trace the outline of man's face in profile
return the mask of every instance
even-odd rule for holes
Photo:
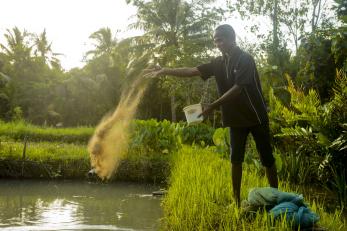
[[[223,33],[221,31],[217,30],[216,29],[214,36],[214,42],[216,46],[222,53],[226,53],[226,52],[230,51],[233,45],[233,41]]]

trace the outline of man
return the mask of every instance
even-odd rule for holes
[[[167,75],[182,77],[187,77],[200,76],[204,81],[213,75],[216,80],[220,98],[205,107],[201,115],[205,116],[218,107],[221,107],[222,111],[223,126],[230,128],[232,175],[232,181],[234,197],[238,206],[240,203],[240,192],[242,173],[242,163],[244,159],[246,141],[249,133],[252,133],[262,163],[266,168],[266,173],[270,186],[276,188],[278,187],[277,172],[270,142],[269,129],[269,122],[265,103],[256,66],[252,56],[240,49],[236,44],[235,32],[230,25],[225,24],[216,28],[214,35],[214,41],[218,49],[221,51],[222,55],[214,59],[209,63],[192,68],[159,68],[147,70],[149,72],[144,77],[157,77]]]

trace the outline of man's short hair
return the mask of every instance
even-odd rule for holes
[[[236,39],[235,31],[234,31],[233,27],[227,24],[224,24],[219,26],[215,29],[216,33],[218,31],[221,35],[231,39],[233,41],[237,40]]]

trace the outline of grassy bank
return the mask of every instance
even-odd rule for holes
[[[26,148],[24,148],[24,142],[6,141],[0,142],[0,177],[5,178],[33,178],[56,179],[85,179],[87,173],[90,169],[90,164],[89,155],[87,151],[86,145],[76,144],[71,144],[52,142],[27,142]],[[148,153],[142,152],[139,148],[135,151],[130,151],[125,159],[121,163],[113,180],[129,181],[150,182],[160,183],[166,180],[169,174],[169,165],[168,163],[169,155],[161,153],[157,154],[153,153]]]
[[[86,145],[93,133],[94,128],[88,127],[64,128],[38,127],[24,122],[15,122],[5,123],[0,121],[0,177],[43,178],[85,178],[86,173],[90,170],[90,163]],[[181,130],[179,125],[173,124],[168,121],[144,120],[136,120],[131,124],[129,149],[127,157],[122,161],[113,180],[148,182],[164,182],[169,174],[169,154],[178,150],[181,146],[181,141],[179,134]]]
[[[130,128],[132,139],[132,145],[138,145],[138,143],[142,143],[142,145],[146,145],[153,149],[163,148],[164,149],[171,148],[164,146],[180,143],[191,144],[195,143],[198,144],[213,145],[212,137],[215,129],[205,124],[201,124],[190,126],[183,122],[177,123],[172,123],[166,120],[158,121],[153,119],[149,120],[134,120]],[[93,134],[95,127],[77,127],[65,128],[43,127],[30,124],[23,121],[11,122],[2,122],[0,119],[0,140],[7,140],[24,141],[25,139],[29,141],[42,142],[46,141],[49,142],[76,143],[86,144]],[[175,136],[180,135],[180,140],[179,142]]]
[[[33,125],[22,121],[16,122],[10,122],[6,123],[0,121],[0,137],[3,139],[10,139],[20,141],[26,139],[30,141],[48,141],[53,142],[76,143],[87,143],[94,131],[94,127],[83,127],[65,128],[43,127]]]
[[[164,200],[163,205],[165,216],[163,220],[163,230],[205,230],[291,230],[285,221],[275,223],[270,219],[266,213],[260,213],[252,220],[240,219],[241,212],[234,203],[232,198],[230,168],[230,164],[228,160],[223,160],[213,153],[205,149],[184,147],[174,159],[173,167],[170,180],[170,187],[167,195]],[[319,225],[323,226],[331,230],[346,230],[346,225],[341,219],[341,214],[338,210],[331,214],[324,211],[323,205],[316,201],[314,201],[304,195],[305,199],[309,204],[311,209],[316,212],[320,217]],[[267,186],[266,178],[258,175],[257,171],[251,167],[245,166],[243,171],[242,190],[241,198],[246,199],[249,190],[253,187],[258,187]],[[290,187],[285,182],[280,182],[279,190],[286,191],[297,192],[297,189]]]

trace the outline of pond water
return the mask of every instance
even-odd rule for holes
[[[0,180],[0,230],[18,230],[22,231],[29,230],[109,230],[158,230],[159,226],[159,220],[162,216],[162,212],[160,207],[161,197],[153,197],[151,193],[160,188],[141,184],[129,184],[123,183],[101,184],[84,182],[68,181],[38,181]]]

